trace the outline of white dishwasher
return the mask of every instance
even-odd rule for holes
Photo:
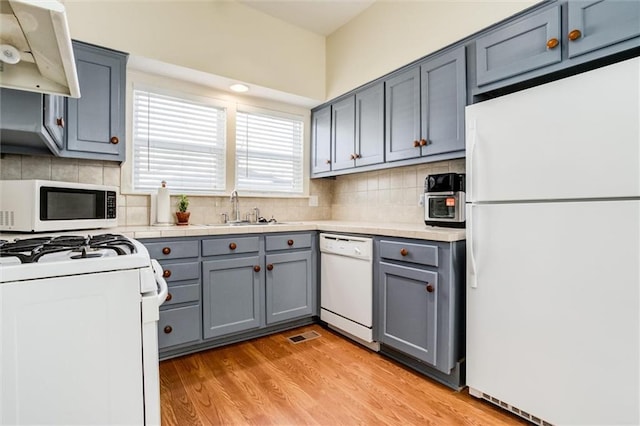
[[[332,328],[350,338],[374,350],[379,350],[379,344],[373,340],[373,287],[372,240],[367,238],[321,233],[320,237],[321,265],[321,320],[326,322]]]

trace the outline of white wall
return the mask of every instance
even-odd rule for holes
[[[331,99],[463,38],[488,26],[512,15],[536,3],[532,0],[499,1],[495,0],[424,0],[418,1],[396,0],[379,0],[361,14],[327,38],[327,66],[326,77],[327,99]]]
[[[84,1],[66,0],[65,4],[72,38],[145,57],[255,84],[273,89],[322,101],[325,97],[325,38],[283,22],[234,1],[146,0],[125,1],[109,0]]]

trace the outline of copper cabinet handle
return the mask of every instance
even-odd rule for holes
[[[290,239],[287,241],[287,245],[289,246],[293,246],[294,244],[294,240]]]
[[[168,293],[167,294],[165,301],[168,301],[172,300],[172,296],[173,297],[171,293],[170,292]]]
[[[331,161],[330,160],[326,160],[326,164],[331,164]]]
[[[432,293],[434,290],[434,286],[431,284],[427,283],[426,290],[427,292]]]
[[[361,155],[359,154],[355,154],[355,159],[357,159],[361,158]]]
[[[162,274],[164,278],[168,278],[170,277],[172,273],[171,270],[167,269],[165,269]]]
[[[552,38],[547,41],[546,45],[548,49],[552,49],[556,48],[559,44],[559,40],[556,38]]]
[[[575,30],[570,31],[568,35],[568,37],[570,41],[574,41],[578,39],[582,36],[581,31],[577,29],[573,29]]]
[[[356,159],[356,155],[355,154],[351,154],[350,157],[351,160],[355,160]]]
[[[56,122],[57,126],[64,128],[64,119],[61,117],[60,117],[56,119]]]
[[[403,256],[407,256],[408,254],[408,250],[406,248],[402,248],[400,251],[400,254]]]
[[[421,139],[420,142],[420,146],[426,146],[428,143],[429,142],[425,139]]]
[[[231,250],[235,250],[237,247],[237,246],[235,242],[231,242],[229,245],[229,249]]]
[[[255,265],[253,269],[255,272],[259,272],[261,271],[261,267],[259,265]]]
[[[165,255],[167,255],[171,253],[171,248],[169,247],[165,247],[162,249],[162,253]]]
[[[115,145],[119,143],[119,138],[115,136],[114,136],[110,138],[110,143]]]
[[[168,334],[172,332],[173,329],[172,328],[170,325],[168,325],[164,327],[164,333]]]
[[[267,264],[266,267],[268,271],[272,271],[274,266],[272,265],[274,264]]]
[[[415,147],[419,147],[420,145],[420,141],[416,140],[413,142],[413,146]]]

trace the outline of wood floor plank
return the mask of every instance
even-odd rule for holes
[[[513,415],[472,397],[465,392],[455,392],[379,354],[364,348],[319,325],[314,325],[162,362],[160,370],[161,382],[162,424],[167,425],[354,425],[514,425],[527,423]],[[320,334],[319,338],[296,344],[289,343],[286,337],[312,330]]]

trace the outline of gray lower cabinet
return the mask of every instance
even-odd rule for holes
[[[266,254],[266,323],[270,324],[310,315],[314,313],[313,306],[313,275],[314,275],[311,250],[295,252],[272,254]]]
[[[258,328],[264,325],[262,305],[262,298],[263,275],[260,257],[257,255],[223,260],[207,260],[202,262],[203,286],[203,337],[207,339]]]
[[[327,106],[313,112],[312,116],[311,155],[311,173],[314,174],[329,172],[331,171],[331,106]]]
[[[160,353],[201,342],[201,302],[200,255],[200,242],[198,238],[170,238],[166,239],[150,239],[143,242],[151,257],[158,260],[163,269],[163,276],[168,285],[168,294],[166,300],[160,308],[160,316],[158,324],[158,342]]]
[[[442,242],[384,237],[375,237],[374,242],[375,264],[374,275],[376,336],[381,345],[382,352],[454,388],[458,388],[464,384],[463,362],[464,356],[464,320],[465,294],[464,290],[465,241]]]
[[[391,78],[386,81],[386,139],[386,161],[394,161],[425,157],[454,152],[464,153],[464,108],[466,104],[466,70],[465,47],[460,47],[429,59]]]
[[[64,156],[71,157],[124,161],[125,157],[125,87],[127,54],[75,41],[73,45],[81,94],[79,99],[69,98],[67,106],[67,142]]]

